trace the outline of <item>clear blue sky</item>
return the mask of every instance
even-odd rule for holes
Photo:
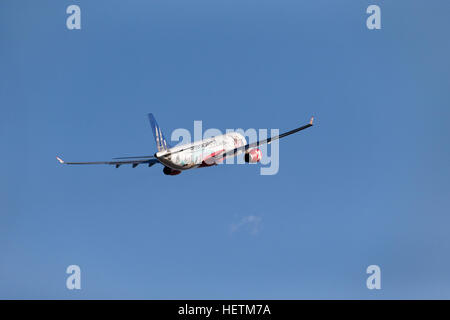
[[[450,76],[450,1],[353,1],[222,0],[120,1],[31,1],[3,0],[0,4],[0,140],[2,160],[0,171],[0,298],[130,298],[147,299],[248,298],[287,299],[310,298],[450,298],[450,141]],[[109,166],[71,167],[57,164],[56,154],[68,160],[107,160],[114,156],[154,153],[155,146],[146,115],[152,111],[168,137],[175,128],[193,129],[193,120],[202,120],[204,128],[278,128],[282,131],[296,127],[316,115],[317,126],[280,141],[280,172],[273,176],[260,176],[258,166],[223,166],[189,171],[174,177],[164,176],[161,166],[116,169]],[[65,288],[66,266],[77,263],[82,269],[82,291],[70,291]],[[370,32],[366,27],[366,7],[371,4],[381,5],[383,29]],[[66,8],[73,3],[82,7],[82,30],[66,30]],[[366,268],[373,263],[382,267],[382,290],[366,289]]]

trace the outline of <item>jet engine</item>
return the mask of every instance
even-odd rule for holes
[[[256,148],[254,148],[249,150],[245,153],[244,158],[245,162],[250,163],[255,163],[260,161],[262,157],[262,153],[260,149]]]
[[[166,166],[165,166],[163,170],[163,173],[166,175],[177,175],[181,173],[181,171],[177,170],[175,170]]]

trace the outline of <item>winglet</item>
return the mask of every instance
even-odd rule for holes
[[[62,164],[64,164],[64,162],[61,158],[57,157],[55,158]]]
[[[313,125],[314,117],[311,117],[309,124],[312,125]]]

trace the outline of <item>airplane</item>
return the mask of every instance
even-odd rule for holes
[[[260,161],[262,157],[262,153],[258,146],[265,144],[269,144],[273,141],[303,130],[313,126],[314,117],[311,118],[309,123],[297,128],[273,137],[252,143],[247,143],[246,138],[241,134],[236,132],[232,132],[216,136],[191,143],[171,147],[165,138],[161,129],[152,113],[149,113],[148,116],[158,150],[154,155],[125,157],[114,158],[110,161],[84,162],[69,162],[63,161],[60,157],[56,157],[61,164],[74,165],[80,165],[101,164],[114,165],[117,169],[122,165],[131,164],[133,169],[141,164],[146,164],[150,167],[158,163],[164,165],[163,172],[166,175],[177,175],[186,170],[190,169],[214,166],[223,162],[224,159],[244,153],[244,161],[247,163],[256,163]]]

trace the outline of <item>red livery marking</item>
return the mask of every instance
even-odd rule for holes
[[[224,159],[213,159],[218,155],[219,155],[225,151],[225,149],[224,149],[217,151],[205,157],[199,167],[206,167],[215,165],[219,162],[223,160]]]

